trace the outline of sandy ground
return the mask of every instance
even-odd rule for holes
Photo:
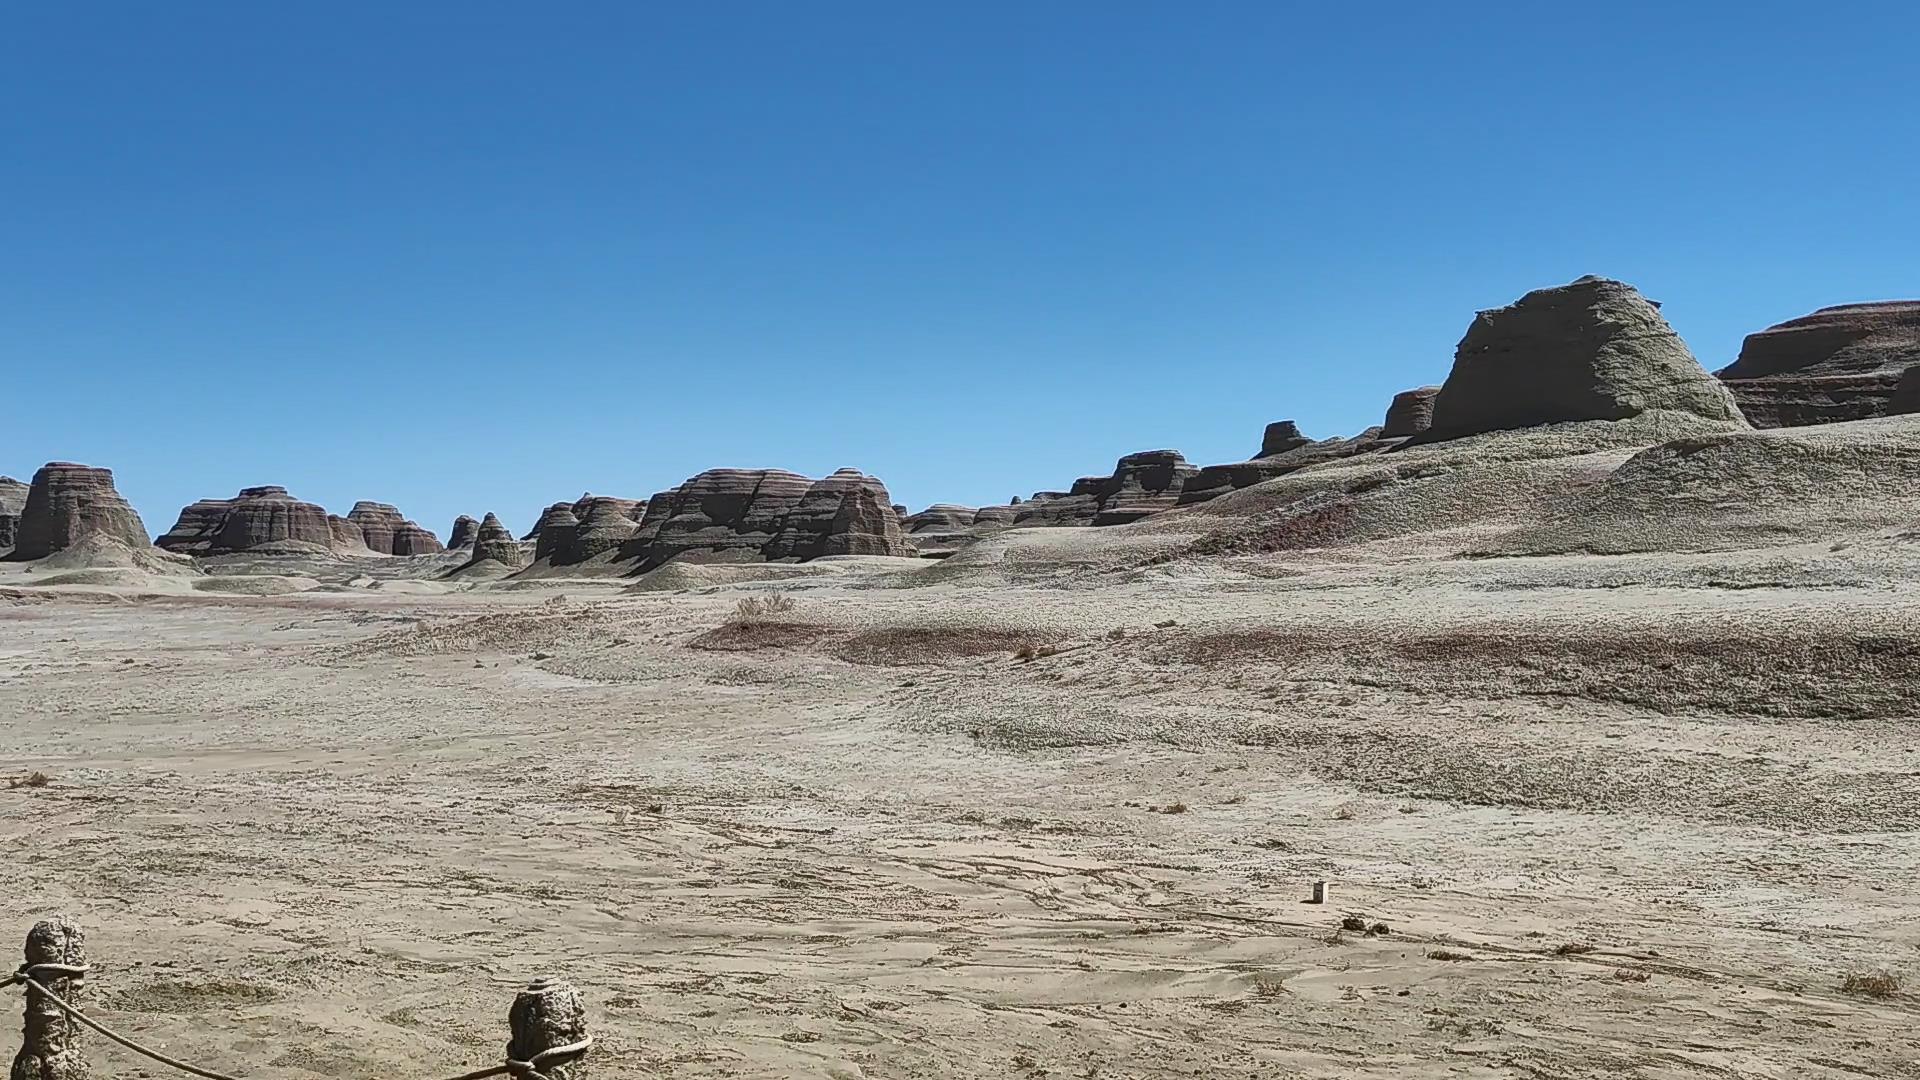
[[[1760,560],[1714,569],[1626,559],[1373,566],[1183,568],[1061,587],[952,583],[900,589],[854,574],[800,580],[776,623],[713,636],[743,591],[627,592],[608,584],[442,594],[371,589],[266,597],[0,588],[0,775],[44,770],[47,787],[0,789],[1,885],[12,936],[58,911],[89,931],[98,1016],[210,1067],[260,1077],[444,1076],[498,1060],[507,1002],[529,976],[562,975],[583,988],[600,1041],[590,1075],[705,1077],[1920,1077],[1914,989],[1920,970],[1920,679],[1905,663],[1917,608],[1905,584],[1863,572],[1783,581]],[[169,1075],[94,1039],[102,1076]],[[1903,976],[1908,991],[1884,999],[1846,990],[1850,973]],[[1312,881],[1331,882],[1330,905],[1302,903]],[[1027,663],[1012,656],[1019,644],[1059,648]]]

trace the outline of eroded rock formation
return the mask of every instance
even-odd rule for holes
[[[0,555],[14,548],[19,516],[23,509],[29,489],[28,485],[9,476],[0,476]]]
[[[1453,368],[1434,400],[1430,429],[1419,438],[1429,441],[1572,421],[1623,420],[1651,412],[1684,413],[1734,429],[1747,427],[1729,391],[1702,368],[1653,303],[1622,282],[1588,276],[1564,286],[1533,291],[1508,307],[1479,312],[1458,347]]]
[[[1426,386],[1397,393],[1390,403],[1380,435],[1384,438],[1405,438],[1425,432],[1432,426],[1434,402],[1440,391],[1440,386]]]
[[[137,549],[152,547],[142,520],[115,488],[111,470],[67,462],[51,462],[36,471],[20,511],[11,558],[22,561],[40,559],[95,538]]]
[[[471,559],[458,570],[465,571],[487,564],[496,564],[500,569],[513,570],[523,567],[528,560],[526,549],[499,520],[494,513],[490,512],[477,525],[473,534]]]
[[[376,553],[400,556],[407,556],[439,553],[445,549],[436,536],[430,531],[407,519],[391,504],[363,500],[357,503],[346,517],[359,527],[366,547]]]
[[[1747,336],[1737,360],[1717,374],[1733,393],[1747,419],[1756,427],[1795,426],[1870,418],[1896,412],[1891,401],[1904,371],[1920,363],[1920,300],[1831,306]]]
[[[1260,450],[1256,457],[1268,457],[1289,451],[1312,441],[1302,434],[1296,422],[1292,420],[1283,420],[1269,424],[1264,432]]]
[[[451,528],[447,545],[449,551],[471,549],[474,545],[482,522],[464,514],[456,517]]]
[[[282,486],[258,486],[243,489],[232,499],[203,499],[184,508],[175,524],[154,543],[162,549],[190,555],[217,555],[259,550],[286,553],[302,551],[326,552],[335,548],[335,535],[324,508],[296,499]]]

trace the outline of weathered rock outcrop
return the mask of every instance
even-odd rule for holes
[[[572,541],[580,523],[573,511],[573,504],[563,502],[551,505],[542,512],[533,529],[525,539],[531,539],[535,545],[533,556],[536,560],[552,560],[557,552],[571,549]]]
[[[1889,415],[1899,415],[1920,413],[1920,365],[1907,368],[1901,375],[1889,400],[1888,411]]]
[[[474,530],[471,559],[453,572],[457,574],[483,567],[492,567],[502,570],[516,570],[526,565],[528,558],[524,544],[514,539],[512,533],[502,524],[494,513],[489,512]]]
[[[1425,432],[1432,426],[1434,402],[1440,391],[1440,386],[1425,386],[1396,394],[1389,406],[1381,432],[1383,438],[1405,438]]]
[[[276,553],[327,552],[335,548],[335,535],[324,507],[294,499],[283,486],[259,486],[242,489],[234,499],[203,499],[184,508],[174,526],[154,543],[159,548],[188,555],[219,555],[259,550]]]
[[[603,496],[585,496],[567,512],[574,519],[570,525],[557,515],[549,530],[543,531],[536,543],[553,565],[567,565],[581,563],[610,552],[620,551],[639,530],[639,516],[645,505],[635,500]]]
[[[364,500],[357,502],[346,517],[359,526],[367,548],[376,553],[400,556],[432,554],[445,550],[437,537],[428,530],[405,518],[390,504]]]
[[[458,515],[454,521],[450,531],[447,547],[449,551],[471,549],[476,541],[481,522],[467,515]]]
[[[1265,429],[1260,450],[1256,457],[1268,457],[1289,451],[1312,441],[1302,434],[1296,422],[1292,420],[1283,420],[1269,424]]]
[[[1896,412],[1891,402],[1903,371],[1920,363],[1920,300],[1831,306],[1747,336],[1736,361],[1718,373],[1754,427],[1796,426],[1871,418]]]
[[[904,555],[911,553],[889,494],[880,480],[846,468],[818,481],[781,469],[717,469],[704,472],[647,501],[638,527],[621,547],[621,558],[636,558],[644,570],[678,558],[707,562],[802,560],[824,556],[859,554]]]
[[[814,482],[785,516],[780,530],[764,551],[768,560],[803,560],[832,555],[906,555],[908,551],[891,499],[882,481],[851,468],[843,468],[828,477]]]
[[[1316,465],[1362,454],[1376,452],[1397,444],[1398,440],[1384,440],[1382,427],[1372,427],[1355,436],[1309,441],[1281,453],[1244,462],[1205,466],[1184,482],[1178,501],[1181,506],[1207,501],[1234,490],[1255,485]]]
[[[1460,343],[1452,370],[1434,400],[1430,429],[1416,438],[1426,442],[1571,421],[1623,420],[1651,412],[1683,413],[1736,430],[1747,426],[1729,391],[1702,368],[1653,303],[1625,283],[1587,276],[1568,285],[1534,291],[1508,307],[1480,312]]]
[[[972,526],[979,512],[977,509],[956,504],[939,503],[934,504],[919,512],[904,517],[901,521],[902,528],[911,536],[926,532],[940,533],[966,530]]]
[[[1099,509],[1092,522],[1097,526],[1125,524],[1160,512],[1175,506],[1184,483],[1199,471],[1176,450],[1153,450],[1126,455],[1119,460],[1113,474],[1098,488]],[[1274,434],[1271,425],[1267,433]]]
[[[372,554],[366,544],[364,534],[358,524],[341,515],[329,514],[327,518],[333,549],[338,554]]]
[[[36,472],[21,508],[11,558],[20,561],[41,559],[93,539],[135,549],[151,549],[151,544],[142,520],[115,488],[111,470],[67,462],[50,462]]]
[[[28,485],[8,476],[0,476],[0,555],[14,547],[19,516],[23,509],[29,489]]]

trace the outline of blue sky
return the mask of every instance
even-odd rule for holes
[[[1656,299],[1709,368],[1730,362],[1744,333],[1829,303],[1920,295],[1920,71],[1915,4],[1621,3],[1606,4],[968,3],[83,3],[11,5],[0,41],[0,148],[0,471],[23,477],[55,457],[110,466],[156,533],[190,500],[274,482],[340,513],[361,497],[389,501],[442,533],[455,514],[493,511],[523,529],[543,504],[587,491],[643,497],[707,467],[769,465],[820,475],[844,464],[880,474],[901,502],[995,502],[1108,469],[1120,453],[1171,445],[1199,464],[1246,458],[1267,421],[1292,417],[1317,436],[1374,424],[1394,391],[1442,379],[1472,312],[1590,272],[1631,280]]]

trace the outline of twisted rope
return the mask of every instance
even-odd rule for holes
[[[83,978],[90,966],[45,963],[23,965],[12,975],[0,981],[0,989],[22,984],[39,993],[73,1019],[124,1047],[157,1062],[208,1080],[241,1080],[236,1077],[199,1067],[168,1056],[118,1033],[92,1019],[39,982],[33,975],[46,973]],[[548,1049],[525,1061],[509,1058],[502,1064],[458,1075],[446,1080],[483,1080],[493,1076],[509,1075],[518,1080],[549,1080],[543,1070],[551,1066],[567,1064],[584,1055],[594,1043],[590,1035],[578,1042]]]

